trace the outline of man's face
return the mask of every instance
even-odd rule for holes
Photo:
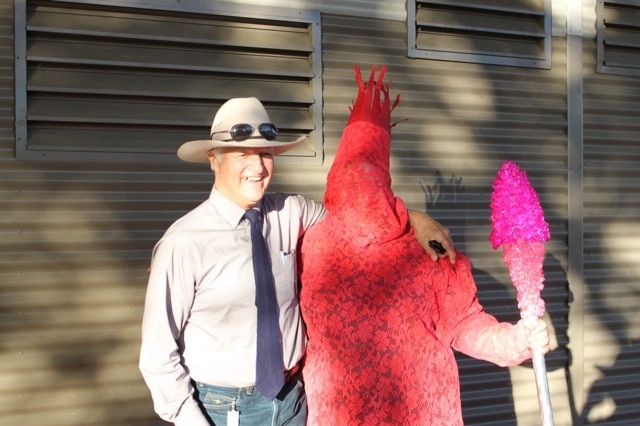
[[[223,148],[217,151],[217,156],[212,152],[208,153],[212,169],[215,173],[215,186],[217,190],[244,209],[247,210],[257,205],[266,192],[274,171],[274,157],[271,148]]]

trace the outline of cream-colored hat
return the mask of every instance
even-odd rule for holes
[[[260,147],[273,147],[275,155],[282,154],[304,140],[306,136],[302,136],[294,141],[285,142],[267,139],[260,133],[259,126],[263,124],[271,124],[271,120],[265,108],[257,98],[238,98],[230,99],[221,106],[215,116],[211,128],[211,140],[198,140],[186,142],[180,146],[177,152],[178,157],[183,161],[199,163],[209,163],[207,152],[216,147],[245,147],[249,148]],[[249,125],[252,134],[245,139],[240,141],[232,139],[231,128],[239,124]]]

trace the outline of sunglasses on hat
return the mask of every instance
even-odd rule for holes
[[[270,123],[262,123],[257,126],[257,128],[250,124],[242,123],[231,126],[228,132],[216,132],[212,134],[227,133],[231,136],[231,139],[226,141],[232,140],[238,142],[245,141],[251,137],[256,129],[267,141],[274,141],[278,132],[278,130],[274,124]]]

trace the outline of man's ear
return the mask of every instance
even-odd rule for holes
[[[206,152],[209,159],[211,169],[215,174],[218,164],[218,160],[214,150],[210,150]]]

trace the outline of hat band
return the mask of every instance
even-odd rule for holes
[[[252,124],[241,123],[232,126],[228,131],[224,131],[212,133],[211,135],[212,139],[215,134],[228,133],[230,137],[229,139],[222,139],[223,142],[232,142],[230,141],[241,142],[250,138],[254,133],[257,130],[262,137],[268,141],[275,141],[278,130],[274,124],[270,123],[262,123],[255,127]]]

